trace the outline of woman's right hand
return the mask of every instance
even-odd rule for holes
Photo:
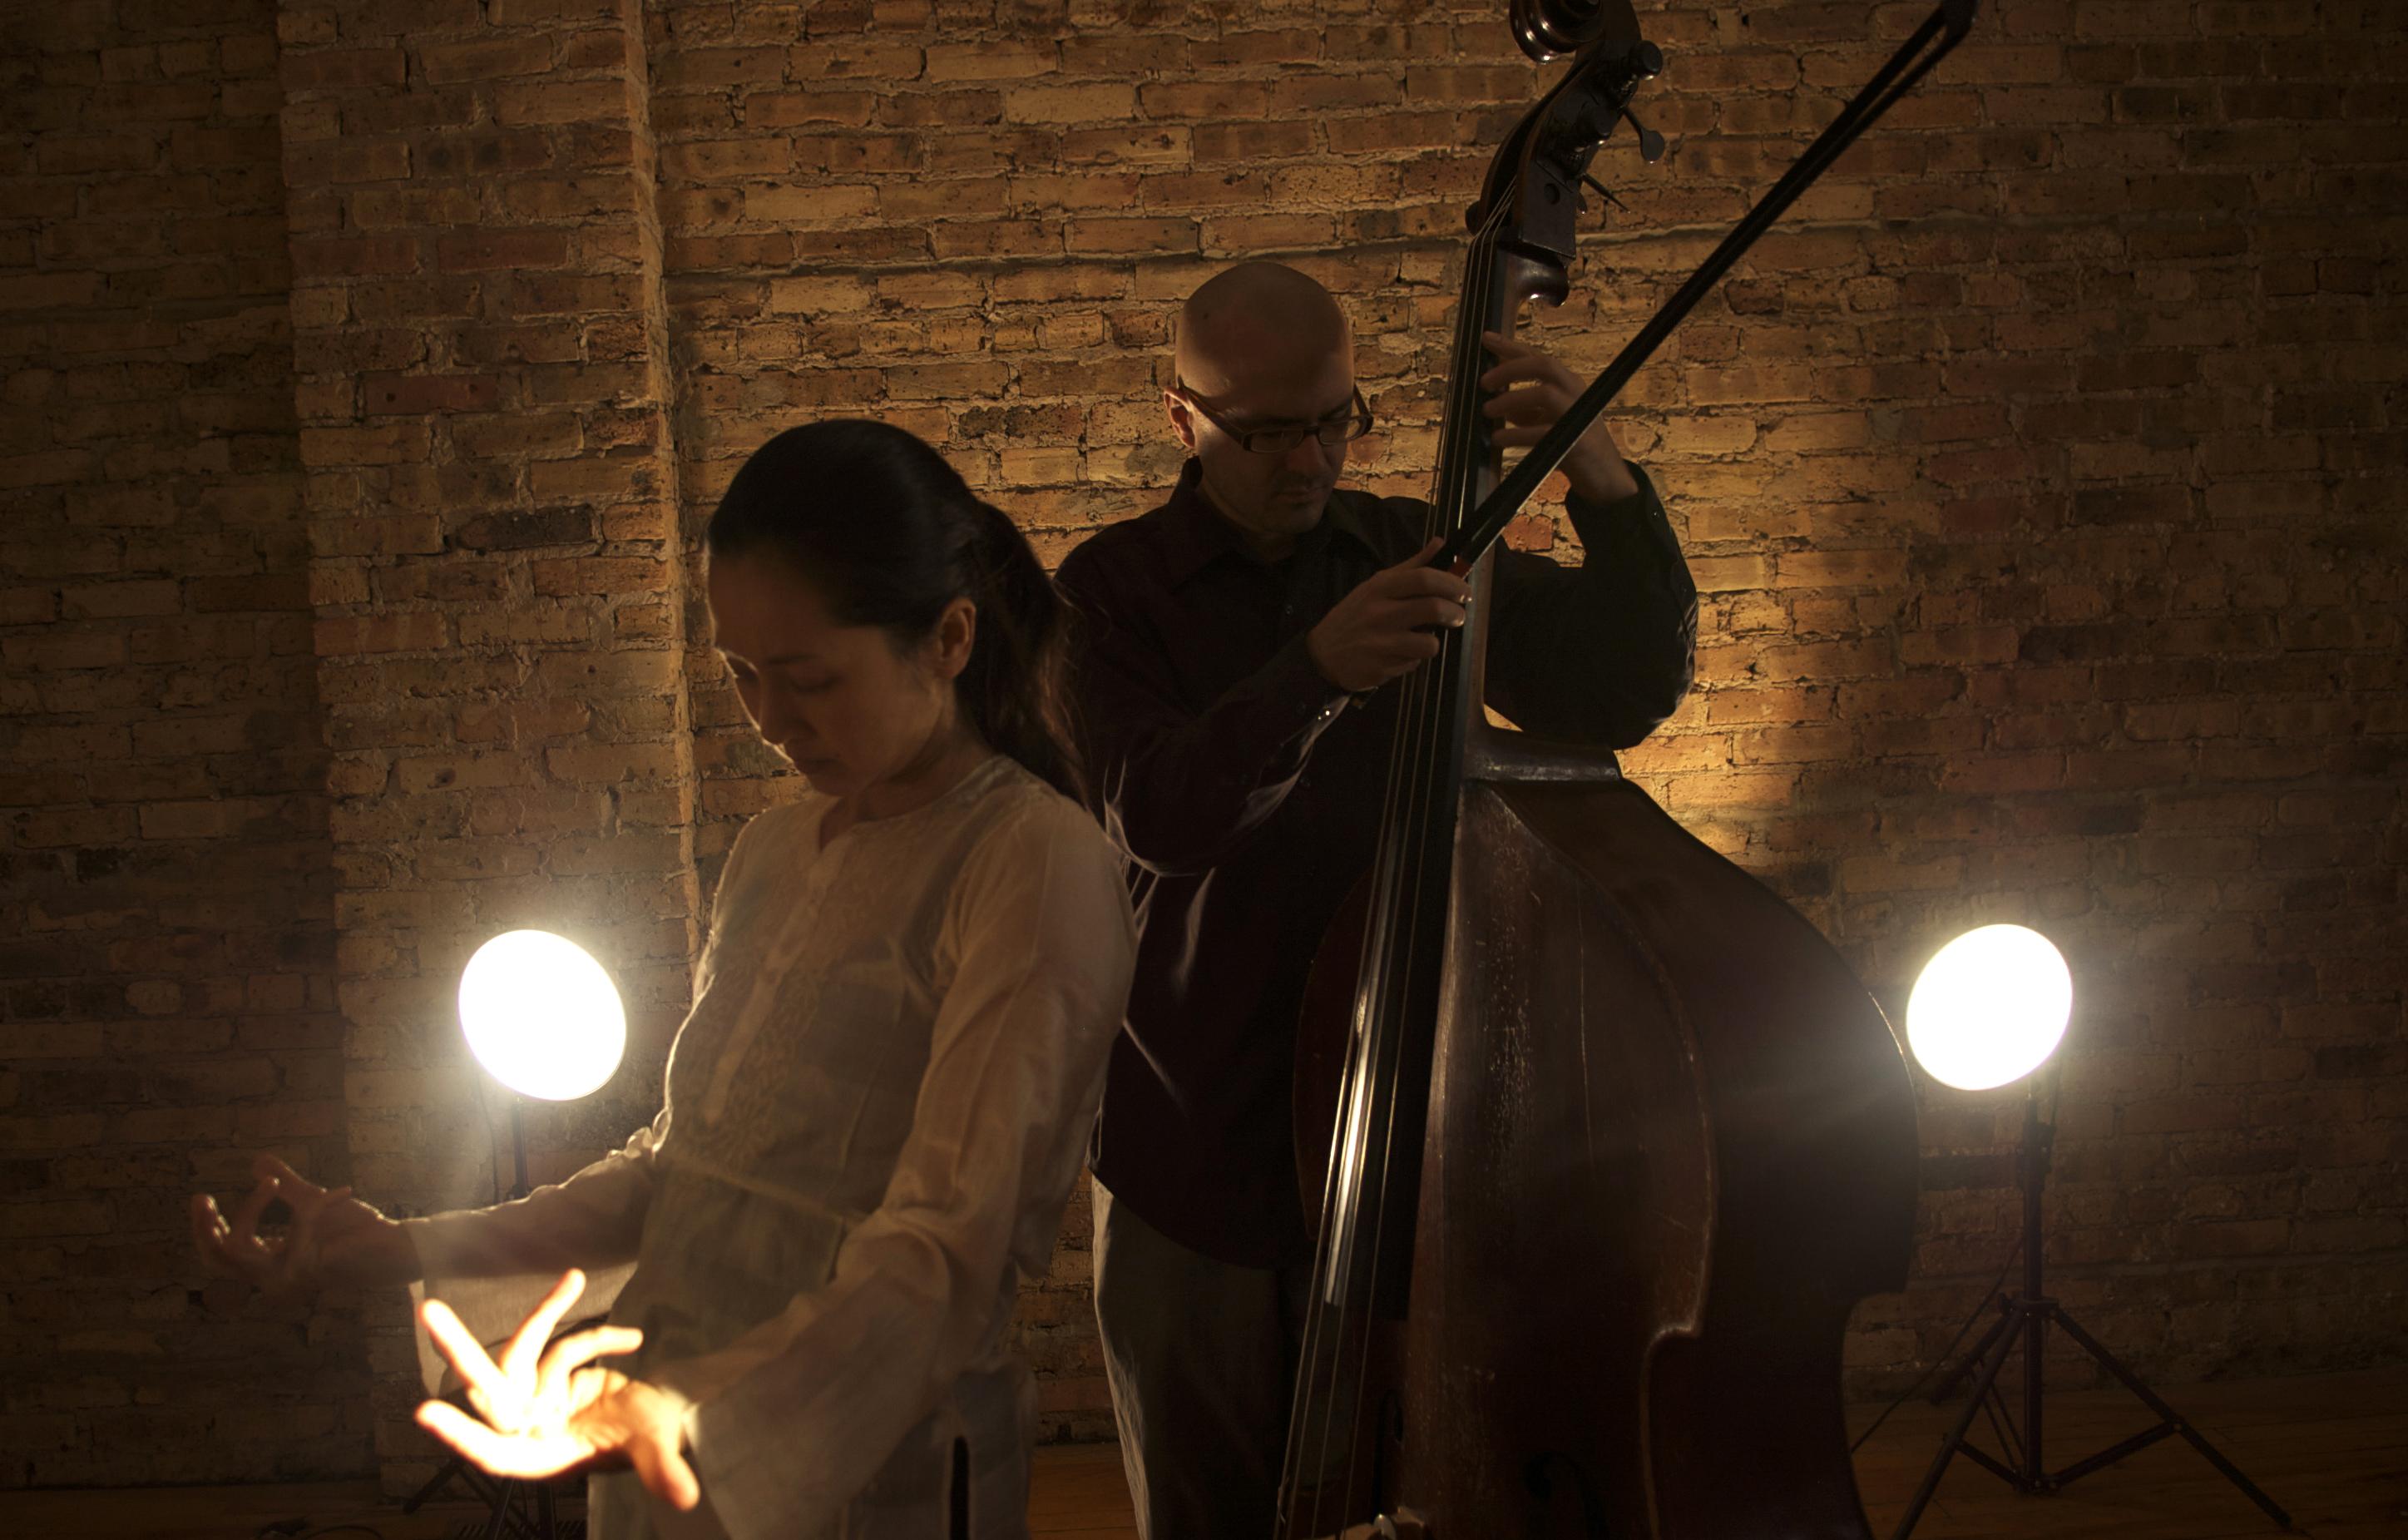
[[[263,1154],[253,1163],[257,1183],[228,1219],[209,1194],[195,1194],[190,1203],[194,1243],[205,1264],[246,1280],[271,1296],[293,1296],[328,1288],[407,1284],[422,1275],[414,1245],[403,1226],[351,1195],[351,1188],[325,1189],[301,1176],[277,1158]],[[262,1237],[257,1231],[262,1214],[279,1199],[292,1211],[284,1234]]]

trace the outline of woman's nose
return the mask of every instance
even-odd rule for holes
[[[780,743],[790,735],[796,720],[794,712],[784,697],[784,692],[773,686],[763,688],[757,695],[754,715],[756,729],[764,740],[772,744]]]

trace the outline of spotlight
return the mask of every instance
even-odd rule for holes
[[[605,969],[574,942],[543,930],[521,929],[501,934],[482,944],[463,971],[458,999],[463,1030],[471,1051],[487,1072],[515,1094],[510,1102],[516,1179],[510,1197],[523,1197],[529,1191],[519,1095],[553,1101],[579,1099],[606,1085],[620,1063],[625,1045],[625,1016],[620,996]]]
[[[1906,1018],[1910,1048],[1928,1074],[1958,1090],[1985,1090],[2005,1085],[2036,1070],[2055,1052],[2066,1030],[2071,1005],[2071,976],[2059,952],[2044,936],[2018,925],[2000,924],[1974,928],[1948,943],[1927,963],[1910,997]]]
[[[2068,1029],[2072,992],[2070,971],[2056,946],[2036,931],[2014,925],[1991,925],[1962,934],[1937,952],[1919,975],[1907,1006],[1907,1036],[1914,1058],[1934,1079],[1961,1090],[1986,1090],[2026,1078],[2025,1113],[2017,1169],[2023,1202],[2023,1292],[2003,1301],[2001,1317],[1933,1392],[1935,1403],[1971,1378],[1972,1388],[1963,1413],[1946,1437],[1891,1539],[1905,1540],[1928,1504],[1949,1462],[1959,1452],[2026,1494],[2047,1494],[2170,1435],[2180,1434],[2285,1531],[2290,1528],[2288,1515],[2042,1291],[2042,1193],[2053,1145],[2054,1123],[2042,1123],[2036,1071],[2053,1056]],[[2154,1427],[2053,1473],[2042,1464],[2042,1375],[2045,1332],[2054,1324],[2161,1418]],[[1996,1382],[2016,1346],[2023,1347],[2023,1414],[2019,1430]],[[2006,1448],[2003,1461],[1966,1442],[1966,1433],[1984,1406],[1990,1406]]]

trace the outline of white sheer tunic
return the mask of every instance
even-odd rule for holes
[[[636,1264],[611,1317],[647,1334],[628,1371],[688,1398],[687,1432],[706,1505],[677,1516],[620,1473],[592,1482],[592,1533],[605,1540],[712,1535],[929,1540],[949,1533],[957,1440],[967,1444],[971,1534],[1023,1535],[1034,1385],[999,1346],[1022,1274],[1044,1270],[1082,1153],[1133,966],[1133,928],[1116,856],[1086,813],[998,755],[928,806],[844,829],[821,849],[824,796],[760,814],[741,833],[724,874],[692,1010],[672,1047],[663,1112],[621,1150],[514,1204],[411,1222],[432,1292],[447,1280]]]

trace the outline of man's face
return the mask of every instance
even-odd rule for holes
[[[1209,409],[1210,416],[1176,393],[1166,393],[1166,406],[1173,430],[1202,465],[1202,489],[1216,510],[1244,529],[1257,548],[1275,554],[1316,525],[1347,459],[1347,444],[1325,445],[1310,435],[1291,450],[1274,453],[1250,452],[1229,430],[1314,425],[1347,413],[1354,389],[1350,344],[1326,351],[1243,361],[1218,380],[1188,382],[1189,394]]]

